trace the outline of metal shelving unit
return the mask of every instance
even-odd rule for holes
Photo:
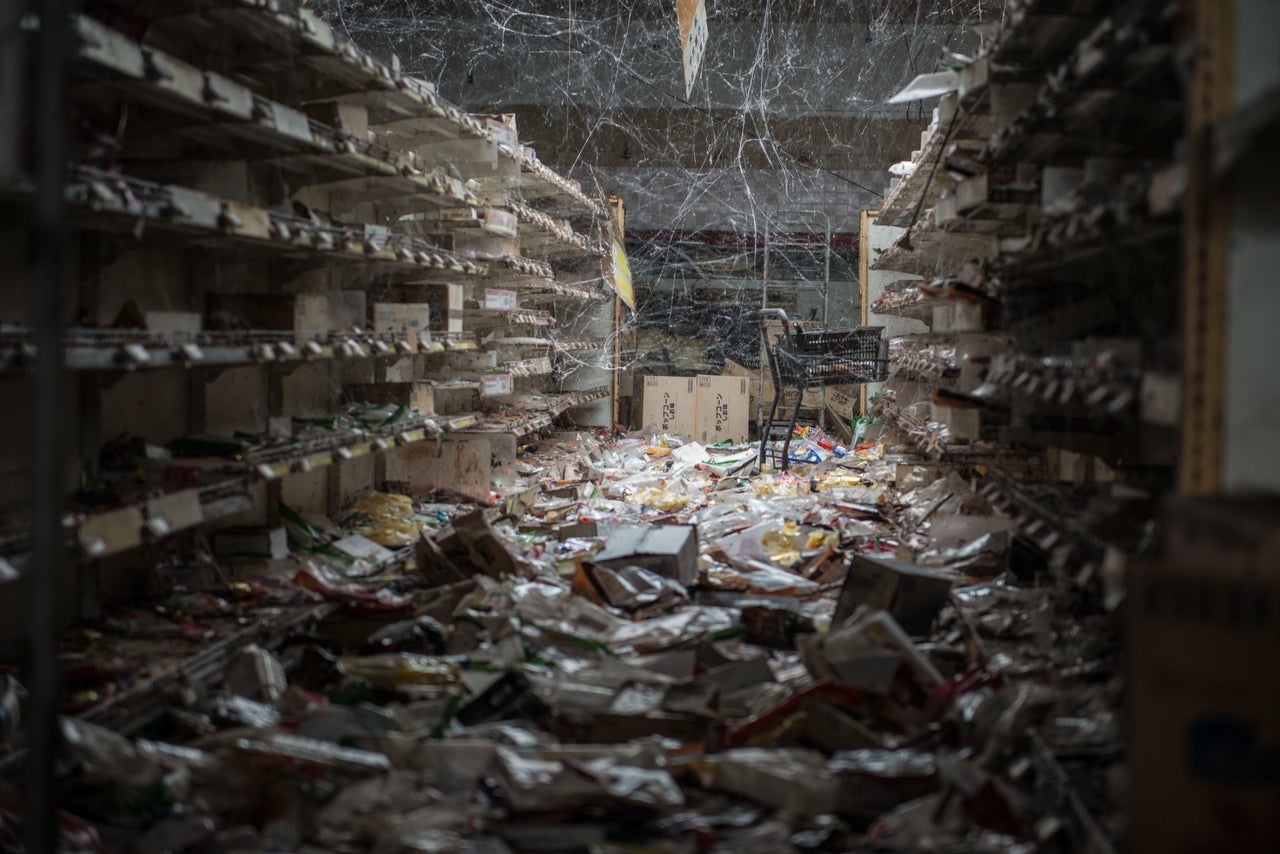
[[[97,585],[149,569],[152,551],[189,549],[199,535],[226,527],[275,528],[284,502],[332,518],[355,498],[410,471],[430,470],[425,492],[488,496],[492,448],[545,431],[572,408],[609,396],[608,388],[560,389],[557,360],[604,344],[562,320],[561,308],[607,302],[598,225],[605,207],[521,145],[515,127],[450,105],[429,83],[404,74],[395,58],[377,58],[344,39],[302,5],[271,0],[126,0],[127,16],[62,15],[50,2],[46,20],[5,43],[41,59],[43,77],[33,107],[50,158],[43,172],[2,173],[0,195],[14,230],[34,221],[44,264],[32,275],[32,292],[48,298],[43,314],[6,316],[0,331],[0,383],[36,383],[48,391],[32,415],[42,427],[31,474],[42,488],[64,484],[70,467],[94,490],[37,494],[30,520],[14,505],[0,517],[0,553],[42,570],[41,670],[31,681],[37,714],[31,751],[13,749],[0,758],[0,772],[11,777],[32,761],[33,816],[41,814],[57,710],[57,600],[76,603],[80,617],[96,617]],[[309,606],[270,613],[241,609],[206,643],[79,714],[85,720],[131,734],[160,717],[178,685],[216,686],[228,662],[248,643],[279,647],[288,632],[333,610]],[[328,421],[364,400],[350,395],[383,384],[424,384],[460,398],[437,412],[377,401],[398,414],[390,421]],[[149,455],[128,487],[100,459],[104,441],[122,435],[138,438],[128,452]],[[177,457],[175,440],[237,436],[241,445],[221,456]],[[489,398],[483,374],[470,382],[451,381],[484,356],[517,387]],[[448,445],[469,445],[480,468],[464,486]],[[493,289],[516,294],[509,308],[484,308]],[[67,442],[47,425],[64,423],[80,431]],[[70,111],[79,144],[73,151],[63,123]],[[48,238],[74,228],[74,245]],[[397,567],[411,559],[411,548],[394,553]],[[76,411],[60,413],[69,387]],[[73,285],[61,306],[63,272]],[[82,589],[56,589],[71,576]]]

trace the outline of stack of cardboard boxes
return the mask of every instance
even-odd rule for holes
[[[703,444],[713,444],[724,441],[745,442],[748,437],[749,407],[749,382],[745,377],[700,375],[696,377],[645,376],[640,419],[645,427],[656,427],[662,432],[688,436]]]

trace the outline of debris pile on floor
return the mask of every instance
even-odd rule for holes
[[[1119,832],[1120,696],[1114,604],[1099,580],[1028,557],[1015,525],[982,497],[975,473],[909,463],[876,443],[845,449],[817,434],[796,440],[803,453],[789,471],[753,473],[756,445],[705,447],[670,436],[561,434],[526,452],[486,505],[430,504],[386,492],[367,496],[336,521],[282,506],[277,530],[227,531],[155,556],[155,597],[80,628],[64,647],[64,673],[73,698],[61,725],[65,741],[63,838],[72,851],[585,851],[1110,850]],[[20,794],[1,799],[0,852],[19,820]]]

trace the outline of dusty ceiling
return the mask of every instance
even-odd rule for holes
[[[405,69],[436,83],[442,94],[471,111],[516,114],[522,142],[533,145],[544,162],[592,187],[595,181],[626,199],[637,282],[673,278],[706,287],[709,276],[688,262],[749,252],[742,292],[761,268],[764,233],[836,234],[831,278],[854,277],[859,211],[875,207],[889,185],[888,166],[916,149],[933,104],[887,105],[886,100],[915,76],[944,66],[952,53],[973,54],[980,42],[970,23],[1000,15],[1002,0],[707,0],[708,45],[701,72],[686,99],[674,2],[663,0],[312,0],[312,7],[367,49],[398,54]],[[791,266],[813,273],[828,266],[815,258]]]

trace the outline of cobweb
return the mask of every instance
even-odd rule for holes
[[[707,0],[708,44],[700,73],[686,98],[675,3],[644,0],[314,0],[311,7],[367,51],[397,54],[405,71],[434,82],[443,96],[474,113],[516,113],[521,141],[534,147],[542,161],[594,191],[597,182],[626,201],[629,254],[636,282],[638,310],[631,323],[644,366],[658,373],[717,372],[728,359],[753,367],[759,351],[754,311],[766,305],[833,324],[858,322],[857,243],[860,210],[874,208],[890,186],[889,165],[910,156],[931,117],[933,102],[889,106],[885,101],[918,74],[937,70],[976,52],[980,39],[971,24],[1000,16],[1001,0]]]

